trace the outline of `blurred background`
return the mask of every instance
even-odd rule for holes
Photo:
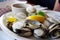
[[[0,0],[0,8],[6,8],[4,7],[9,6],[13,3],[17,3],[15,2],[21,3],[19,2],[23,3],[27,3],[26,2],[25,0]]]
[[[16,3],[27,3],[27,1],[25,0],[0,0],[0,16],[5,13],[8,12],[12,11],[11,10],[11,4]]]

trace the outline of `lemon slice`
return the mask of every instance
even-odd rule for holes
[[[27,18],[27,19],[34,20],[41,22],[44,22],[45,18],[44,16],[38,15],[33,15],[28,17]]]
[[[10,22],[16,22],[16,18],[11,16],[7,18],[7,21]]]

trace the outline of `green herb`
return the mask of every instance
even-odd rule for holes
[[[45,16],[45,13],[43,11],[39,11],[38,13],[37,11],[37,15],[40,15]]]

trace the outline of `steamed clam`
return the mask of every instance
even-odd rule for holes
[[[49,32],[52,38],[56,38],[60,37],[60,31],[59,27],[60,29],[60,24],[54,24],[48,28],[50,29]]]
[[[37,39],[38,38],[44,35],[44,31],[41,29],[35,29],[34,31],[34,35]]]
[[[60,30],[55,29],[55,31],[54,29],[51,33],[51,37],[54,38],[60,38]]]
[[[6,26],[12,31],[13,30],[12,27],[13,23],[12,22],[8,22]]]
[[[28,27],[32,29],[42,28],[41,27],[45,29],[46,29],[46,26],[45,26],[41,23],[39,21],[33,20],[26,20],[27,25],[28,24],[27,28]]]
[[[28,37],[32,35],[31,29],[27,27],[26,28],[25,21],[22,21],[14,23],[12,27],[13,27],[13,31],[21,36]]]
[[[30,37],[32,34],[31,29],[27,27],[24,27],[20,29],[16,29],[16,33],[21,36],[26,37]]]
[[[36,7],[35,9],[32,5],[31,7],[27,7],[26,10],[29,14],[28,13],[29,16],[36,13]]]
[[[41,27],[42,28],[35,29],[34,32],[34,36],[37,38],[48,38],[48,32],[45,28]]]
[[[12,25],[12,27],[14,32],[16,32],[16,29],[20,29],[24,27],[25,27],[25,21],[19,21],[15,23]]]
[[[40,27],[41,25],[41,23],[37,21],[33,20],[26,20],[26,22],[28,25],[26,26],[32,29],[35,29]]]
[[[52,24],[56,24],[57,22],[53,20],[53,19],[49,17],[50,18],[46,18],[46,20],[42,23],[46,26],[47,30],[51,24],[52,27]]]

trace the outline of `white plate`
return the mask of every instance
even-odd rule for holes
[[[27,38],[21,37],[17,35],[11,31],[5,26],[4,27],[3,18],[5,14],[1,16],[0,21],[1,26],[2,24],[1,29],[11,37],[18,40],[36,40],[33,38],[29,38],[31,39]],[[60,13],[60,12],[50,11],[46,11],[48,15],[49,14],[52,13],[50,14],[54,13],[52,14],[59,13]],[[13,12],[8,12],[11,13]]]

